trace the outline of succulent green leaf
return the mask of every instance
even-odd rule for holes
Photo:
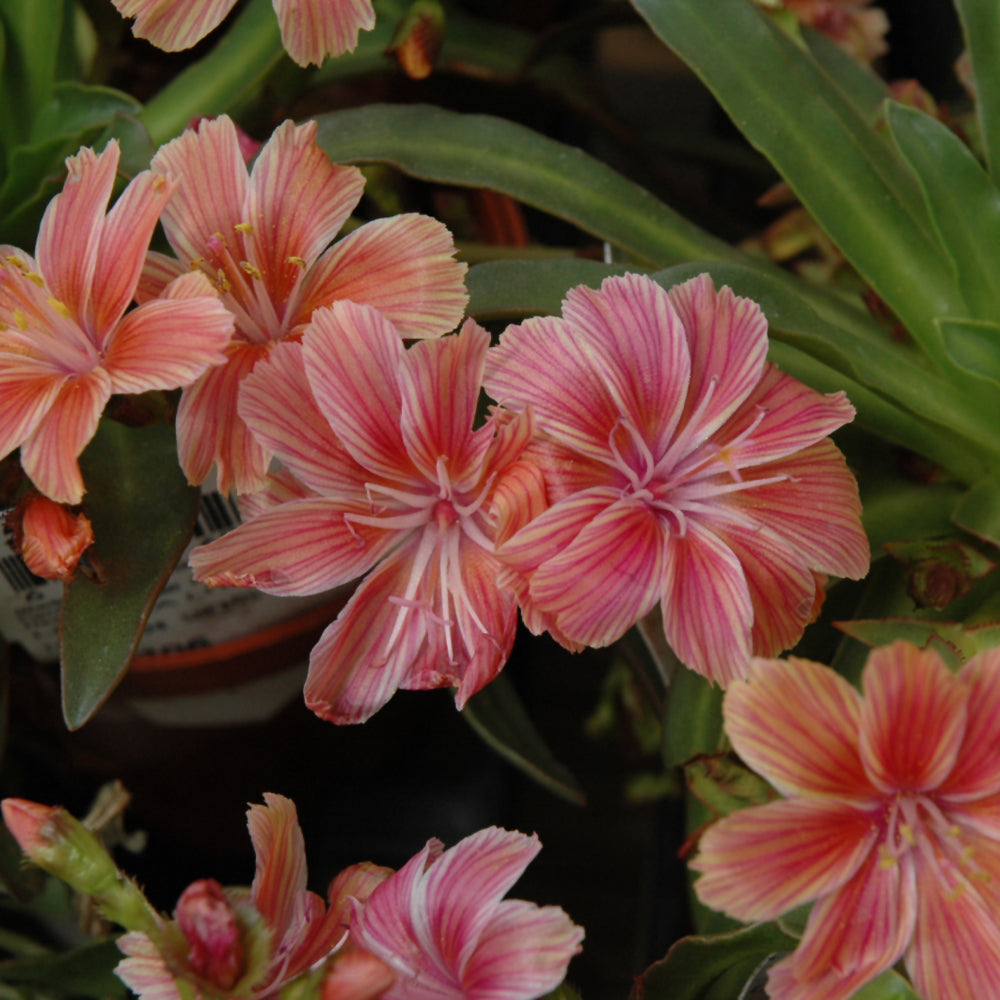
[[[830,86],[839,89],[842,94],[870,124],[875,124],[881,120],[883,112],[883,104],[890,92],[884,80],[868,66],[850,54],[824,34],[804,27],[801,34],[819,68],[825,72]]]
[[[960,527],[972,534],[996,546],[1000,546],[1000,477],[992,475],[977,482],[962,498],[954,510],[953,521]]]
[[[939,319],[937,323],[942,333],[945,349],[956,366],[976,379],[989,383],[990,392],[1000,389],[1000,324],[992,321],[976,319]]]
[[[467,701],[461,714],[481,739],[507,761],[560,798],[577,805],[585,804],[585,795],[577,780],[569,770],[555,758],[534,725],[506,674],[501,673],[496,679]]]
[[[124,997],[127,992],[125,986],[114,974],[113,970],[122,957],[114,939],[109,938],[89,943],[64,953],[52,953],[0,962],[0,982],[25,986],[54,997],[86,997],[98,1000],[114,997]]]
[[[955,0],[955,6],[960,18],[971,63],[976,91],[976,112],[991,173],[996,175],[1000,167],[1000,7],[991,0]]]
[[[945,125],[924,112],[893,102],[888,102],[886,118],[893,140],[915,175],[942,248],[950,260],[954,277],[961,291],[970,316],[981,319],[996,317],[1000,298],[1000,191],[964,143]]]
[[[739,0],[633,0],[633,4],[659,37],[699,75],[749,141],[772,162],[824,230],[890,307],[936,364],[945,362],[932,317],[961,313],[961,298],[929,224],[922,198],[907,167],[839,87],[830,86],[829,65],[823,66],[785,35],[755,5]]]
[[[189,540],[199,501],[199,491],[188,485],[177,464],[174,428],[164,424],[132,429],[106,419],[79,460],[88,490],[82,507],[92,523],[96,539],[91,558],[101,576],[97,581],[78,571],[74,581],[65,588],[60,623],[63,714],[71,730],[83,725],[98,709],[127,670],[155,600]]]
[[[690,258],[742,259],[740,252],[704,232],[637,185],[583,151],[548,138],[516,123],[485,115],[463,114],[425,105],[370,105],[319,116],[319,143],[335,162],[385,162],[417,178],[443,183],[494,189],[574,224],[580,229],[612,244],[637,261],[661,266]]]
[[[680,669],[675,674],[667,694],[668,699],[663,731],[663,750],[664,762],[668,767],[679,766],[698,755],[716,753],[719,749],[722,736],[722,707],[723,690],[690,669]]]

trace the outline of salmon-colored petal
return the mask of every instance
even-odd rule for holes
[[[45,579],[71,583],[82,554],[95,540],[90,520],[85,515],[72,513],[68,508],[43,496],[34,495],[24,506],[21,521],[20,553],[27,567],[36,575]]]
[[[863,811],[837,800],[811,799],[773,802],[740,810],[712,824],[699,839],[699,853],[690,866],[701,874],[695,883],[695,892],[704,904],[746,922],[773,920],[794,908],[834,892],[855,875],[872,850],[879,833],[877,822]]]
[[[689,518],[683,534],[667,533],[661,601],[664,632],[672,649],[684,664],[722,686],[745,674],[749,664],[753,607],[745,574],[736,556],[714,532]]]
[[[148,251],[135,291],[136,301],[140,303],[159,297],[170,283],[176,279],[189,273],[189,269],[176,258],[154,251]]]
[[[592,646],[605,646],[619,638],[639,619],[655,606],[659,598],[663,573],[665,529],[657,515],[643,504],[623,499],[607,507],[590,520],[561,552],[545,562],[532,576],[530,584],[531,599],[542,609],[555,617],[558,628],[575,641]]]
[[[127,314],[109,338],[105,356],[105,367],[111,379],[112,391],[118,393],[138,393],[155,389],[166,390],[188,387],[209,368],[227,361],[225,351],[233,331],[233,317],[215,296],[204,295],[196,298],[164,298],[147,302]]]
[[[243,494],[238,497],[239,512],[243,520],[248,520],[279,505],[293,500],[318,498],[319,494],[308,487],[286,469],[279,467],[268,475],[262,488],[250,494]]]
[[[448,850],[427,870],[419,890],[411,899],[411,912],[417,943],[458,979],[475,951],[481,936],[492,919],[501,899],[517,881],[542,847],[537,837],[492,827],[468,836]]]
[[[265,483],[270,454],[250,433],[237,411],[237,401],[241,382],[265,353],[265,349],[257,345],[233,340],[225,349],[227,363],[211,368],[184,391],[178,410],[176,423],[180,464],[190,483],[199,485],[206,478],[213,464],[218,462],[218,490],[224,494],[234,487],[239,492],[252,492]]]
[[[535,413],[539,428],[573,451],[608,465],[611,435],[619,423],[621,415],[614,395],[601,376],[586,342],[571,325],[556,317],[537,317],[507,328],[502,335],[498,346],[489,353],[484,381],[485,390],[505,408],[519,412],[530,405]],[[625,478],[608,468],[608,481],[625,486]]]
[[[143,171],[132,180],[109,212],[105,221],[92,282],[92,290],[87,309],[89,322],[103,348],[107,348],[108,336],[134,297],[148,247],[161,212],[174,190],[174,183],[150,171]]]
[[[110,379],[103,369],[97,368],[88,374],[66,379],[48,412],[21,446],[21,463],[25,472],[40,490],[53,500],[73,505],[81,502],[85,489],[77,458],[95,433],[102,413],[111,393]]]
[[[455,247],[452,235],[442,223],[423,215],[406,214],[369,222],[341,240],[320,258],[303,284],[300,314],[304,322],[316,308],[344,299],[376,308],[392,323],[401,337],[412,338],[437,337],[453,329],[461,320],[469,297],[464,284],[466,265],[454,260]]]
[[[951,802],[957,802],[983,798],[1000,792],[1000,705],[1000,649],[992,648],[977,654],[961,670],[958,676],[968,691],[967,720],[963,742],[954,765],[939,792]]]
[[[363,723],[386,704],[405,678],[425,643],[427,628],[426,616],[419,609],[400,602],[419,544],[419,536],[414,536],[385,559],[360,586],[333,624],[329,626],[312,652],[304,692],[307,706],[320,717],[339,724]]]
[[[251,890],[252,901],[279,941],[292,920],[299,894],[306,889],[307,873],[304,839],[300,828],[294,803],[283,796],[264,792],[265,805],[252,804],[247,812],[248,827],[255,854],[256,868]]]
[[[161,50],[173,52],[190,48],[218,26],[235,4],[236,0],[111,0],[124,18],[136,18],[132,33],[138,38],[146,39]]]
[[[912,863],[905,862],[893,865],[885,865],[877,851],[872,851],[856,874],[838,890],[816,903],[812,910],[802,939],[791,957],[772,970],[767,989],[772,996],[826,996],[820,984],[836,990],[836,979],[848,979],[856,988],[892,966],[903,954],[912,937],[917,916],[917,898],[923,891],[923,883],[916,880]],[[800,983],[798,993],[776,988],[787,977]]]
[[[203,119],[196,129],[190,129],[160,148],[151,162],[151,170],[175,178],[178,187],[162,213],[163,227],[171,246],[185,264],[203,258],[213,236],[242,246],[237,225],[246,221],[244,214],[248,176],[235,125],[226,115],[215,119]]]
[[[146,934],[139,932],[129,932],[120,936],[115,943],[127,957],[118,963],[114,970],[116,976],[142,1000],[184,1000],[178,982],[154,943]]]
[[[301,66],[320,65],[327,56],[335,57],[356,48],[360,30],[371,30],[375,23],[375,14],[371,0],[273,0],[281,31],[283,45],[293,60]]]
[[[911,947],[906,957],[906,968],[919,995],[927,1000],[960,1000],[994,995],[1000,980],[1000,923],[997,918],[996,898],[988,902],[967,879],[943,858],[928,859],[921,855],[917,859],[918,898],[916,926]]]
[[[273,303],[286,303],[322,251],[334,238],[360,199],[364,188],[364,178],[356,168],[334,165],[316,143],[316,124],[313,120],[300,125],[287,121],[278,127],[261,151],[252,169],[247,194],[244,242],[250,263],[260,270],[264,286]]]
[[[307,377],[320,410],[354,459],[373,473],[395,479],[417,475],[404,445],[400,428],[402,402],[398,373],[403,354],[402,342],[387,320],[373,308],[344,301],[316,312],[303,337],[303,356]]]
[[[937,653],[931,650],[921,650],[909,643],[896,642],[870,653],[862,678],[864,701],[861,713],[860,744],[861,757],[873,783],[884,792],[934,790],[942,783],[955,765],[966,728],[968,689],[954,678]]]
[[[767,351],[767,322],[756,302],[736,296],[727,286],[716,290],[709,274],[702,274],[670,289],[667,294],[681,321],[690,351],[690,384],[687,394],[684,419],[693,441],[706,441],[749,395],[761,376]]]
[[[239,413],[258,441],[276,454],[292,473],[314,490],[325,496],[350,502],[365,498],[365,482],[371,477],[348,453],[317,406],[305,372],[302,344],[290,342],[276,343],[265,360],[259,363],[241,384],[238,406]]]
[[[418,343],[405,352],[399,372],[402,439],[411,459],[424,475],[433,482],[439,478],[438,463],[442,456],[447,458],[446,472],[452,485],[462,490],[475,487],[480,474],[484,456],[493,439],[493,428],[486,426],[476,433],[472,431],[490,336],[470,319],[459,334],[438,341]]]
[[[5,457],[34,432],[53,406],[69,376],[47,361],[2,353],[0,357],[0,458]]]
[[[390,549],[396,540],[396,533],[348,523],[341,505],[324,498],[288,502],[280,505],[241,525],[221,538],[195,549],[188,559],[196,579],[212,586],[251,586],[271,594],[288,595],[308,595],[331,589],[361,576]]]
[[[855,411],[843,392],[825,396],[768,364],[764,369],[763,374],[743,406],[715,435],[714,440],[725,450],[728,461],[741,470],[791,455],[813,445],[853,419]]]
[[[807,568],[800,555],[786,543],[765,528],[739,520],[728,520],[713,513],[705,516],[705,521],[735,555],[743,570],[753,607],[751,642],[754,656],[774,656],[795,645],[812,619],[817,592],[816,575]]]
[[[781,477],[780,481],[753,487],[721,497],[718,503],[735,508],[745,516],[768,528],[798,553],[804,565],[818,572],[858,580],[867,574],[870,561],[868,542],[860,521],[861,506],[855,480],[846,466],[843,456],[831,441],[825,440],[786,458],[754,468],[744,479],[747,483],[759,478]]]
[[[807,660],[792,658],[788,660],[753,660],[747,680],[730,684],[724,700],[725,730],[741,758],[784,794],[830,795],[857,801],[874,800],[875,793],[862,765],[857,742],[862,700],[857,690],[832,670]]]
[[[572,327],[613,396],[619,413],[627,418],[657,460],[666,452],[685,406],[691,374],[691,354],[683,326],[666,291],[644,275],[631,274],[606,279],[598,292],[582,286],[569,290],[563,305],[563,318]]]
[[[63,304],[70,314],[80,322],[86,317],[105,221],[105,214],[110,198],[119,160],[118,140],[111,139],[102,154],[85,147],[75,156],[67,158],[68,176],[62,191],[51,200],[41,222],[36,249],[36,258],[50,295]]]
[[[570,959],[580,951],[580,944],[584,936],[583,928],[576,926],[562,909],[553,906],[539,907],[532,903],[519,900],[504,900],[497,907],[492,919],[479,939],[475,952],[465,966],[462,975],[462,986],[468,996],[483,997],[507,996],[526,997],[545,996],[564,980]]]

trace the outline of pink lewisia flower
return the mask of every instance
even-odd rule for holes
[[[809,661],[756,660],[747,682],[730,686],[724,701],[725,728],[738,754],[787,798],[739,811],[716,823],[703,835],[694,867],[703,873],[695,886],[701,901],[746,921],[769,920],[799,905],[816,900],[803,937],[793,954],[772,968],[767,989],[773,1000],[844,1000],[902,957],[917,992],[926,1000],[955,1000],[994,995],[1000,979],[1000,649],[980,653],[953,676],[936,653],[900,641],[871,653],[862,678],[863,697],[834,671]]]
[[[371,0],[272,0],[280,26],[283,46],[298,65],[321,64],[327,56],[338,56],[357,47],[359,31],[374,28],[375,14]],[[125,18],[136,18],[132,33],[165,51],[179,51],[193,46],[219,25],[235,5],[236,0],[112,0],[119,13]]]
[[[783,0],[784,5],[802,23],[827,36],[843,49],[864,63],[870,63],[889,50],[884,36],[889,32],[889,21],[883,10],[869,7],[871,0]]]
[[[145,171],[133,179],[109,213],[107,209],[119,159],[118,144],[113,140],[100,155],[87,147],[66,161],[70,174],[62,192],[52,199],[41,222],[35,258],[12,246],[0,246],[0,458],[20,446],[22,466],[39,490],[55,501],[79,504],[85,490],[77,459],[94,434],[104,407],[112,394],[176,388],[190,384],[208,368],[225,360],[222,353],[232,333],[233,321],[203,276],[187,275],[163,287],[161,297],[125,314],[134,294],[153,229],[174,185],[168,178]]]
[[[817,574],[860,577],[868,570],[868,546],[860,524],[857,486],[827,435],[854,415],[843,394],[823,396],[766,364],[766,321],[758,306],[725,288],[717,292],[707,274],[665,291],[647,276],[632,275],[607,279],[598,292],[581,286],[568,292],[561,318],[537,318],[507,329],[488,363],[484,387],[507,409],[533,408],[548,457],[550,507],[497,550],[508,569],[501,580],[517,588],[526,623],[536,632],[548,628],[565,646],[607,646],[661,602],[665,635],[682,662],[722,684],[744,673],[753,651],[772,655],[795,644],[810,619],[819,589]]]
[[[355,906],[350,939],[391,966],[399,973],[396,984],[386,995],[387,1000],[530,1000],[548,993],[563,981],[570,959],[579,952],[584,933],[560,908],[502,898],[541,848],[537,837],[492,827],[473,834],[443,853],[440,841],[432,840],[405,866],[378,886],[364,904]]]
[[[191,553],[195,578],[211,585],[252,586],[273,594],[314,594],[369,574],[312,652],[305,692],[307,704],[322,717],[341,723],[364,721],[386,703],[398,687],[422,689],[454,685],[458,707],[498,673],[510,652],[516,625],[516,602],[512,592],[497,587],[492,504],[506,503],[528,512],[541,501],[531,492],[537,477],[519,459],[532,429],[529,415],[497,428],[492,421],[472,430],[490,336],[470,320],[456,336],[418,343],[407,351],[390,323],[372,307],[342,302],[316,312],[300,344],[279,343],[244,383],[239,410],[254,433],[300,481],[297,500],[279,501],[294,494],[292,477],[272,481],[260,513],[224,537]]]
[[[250,806],[247,821],[256,856],[256,873],[251,890],[223,889],[214,880],[199,880],[182,893],[174,920],[155,941],[147,934],[135,930],[122,936],[117,943],[127,957],[116,967],[116,974],[139,996],[149,1000],[179,1000],[190,991],[198,998],[224,996],[260,999],[275,996],[284,984],[337,949],[345,939],[350,917],[344,879],[334,880],[329,891],[329,909],[319,897],[306,889],[307,874],[303,839],[293,802],[281,795],[265,794],[265,805]],[[348,888],[356,890],[361,884],[355,881]],[[178,980],[186,985],[183,991],[178,988]]]
[[[249,176],[242,157],[236,129],[226,116],[202,123],[158,151],[151,169],[180,177],[177,193],[163,215],[165,233],[179,260],[151,253],[143,284],[144,294],[156,294],[172,276],[198,267],[211,278],[236,320],[236,332],[227,353],[228,363],[208,374],[184,394],[178,414],[178,440],[181,463],[191,483],[201,483],[217,460],[220,489],[253,492],[264,484],[271,452],[250,435],[236,408],[241,381],[280,339],[298,339],[315,309],[343,298],[375,306],[408,338],[438,337],[459,323],[468,297],[463,284],[465,265],[455,261],[452,234],[437,220],[414,214],[378,220],[361,227],[324,252],[361,197],[364,181],[358,169],[333,165],[315,142],[316,124],[283,123],[263,148]]]

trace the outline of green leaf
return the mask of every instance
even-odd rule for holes
[[[726,816],[740,809],[753,805],[763,804],[776,798],[774,791],[766,781],[727,754],[701,755],[687,764],[684,769],[685,779],[689,792],[716,817]]]
[[[954,511],[952,520],[960,527],[972,534],[996,546],[1000,546],[1000,478],[994,475],[985,478],[976,483],[961,499]]]
[[[825,231],[937,363],[945,361],[932,317],[961,313],[961,299],[931,231],[923,201],[906,166],[837,87],[830,86],[827,71],[772,24],[763,12],[744,0],[633,0],[633,4],[656,32],[701,78],[746,137],[771,161]]]
[[[922,1000],[910,984],[896,972],[889,970],[878,977],[852,996],[851,1000]]]
[[[964,143],[945,125],[923,112],[890,101],[887,106],[887,120],[893,140],[917,179],[941,246],[947,255],[970,316],[981,319],[995,318],[1000,300],[1000,192]]]
[[[161,424],[132,429],[106,419],[79,460],[88,490],[82,507],[92,523],[96,539],[91,558],[101,574],[99,583],[80,572],[65,589],[60,624],[63,713],[70,730],[83,725],[98,709],[127,670],[155,600],[189,540],[199,501],[199,490],[189,486],[178,466],[174,428]]]
[[[585,805],[585,795],[577,780],[567,768],[556,760],[533,724],[507,675],[501,673],[496,679],[468,700],[461,714],[480,737],[503,758],[558,797],[577,805]]]
[[[992,0],[954,0],[962,25],[966,47],[969,53],[976,89],[976,112],[991,173],[995,175],[1000,168],[1000,7]]]
[[[661,266],[690,258],[742,259],[740,252],[704,232],[637,185],[579,149],[551,140],[520,125],[491,116],[463,114],[425,105],[370,105],[319,116],[318,142],[335,162],[385,162],[426,181],[494,189],[570,222],[599,239],[609,241],[635,260]]]
[[[655,963],[636,979],[629,1000],[733,1000],[739,996],[760,966],[773,956],[792,951],[797,942],[773,923],[755,925],[722,935],[707,937],[686,937],[674,944],[665,958]]]
[[[472,266],[467,273],[467,285],[470,295],[469,314],[479,319],[517,319],[525,316],[560,313],[563,299],[570,288],[583,284],[596,289],[607,276],[626,273],[627,267],[576,258],[551,260],[515,260],[493,261]]]
[[[945,349],[953,363],[973,378],[989,383],[991,392],[1000,387],[1000,324],[992,321],[967,319],[941,319],[936,320],[942,334]]]
[[[43,955],[0,962],[0,982],[29,986],[59,997],[87,997],[99,1000],[110,997],[123,997],[126,993],[125,985],[114,975],[113,969],[123,957],[114,940],[109,938],[91,943],[64,953]]]
[[[679,766],[699,754],[710,754],[719,750],[722,733],[722,707],[723,690],[690,669],[681,669],[676,672],[667,695],[668,700],[663,732],[663,750],[664,762],[668,767]]]
[[[822,33],[808,28],[803,28],[802,35],[811,55],[820,69],[824,71],[830,86],[837,87],[845,97],[870,124],[875,125],[881,120],[883,103],[890,93],[885,81],[874,72],[871,67],[863,63]]]

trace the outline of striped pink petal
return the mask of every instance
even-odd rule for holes
[[[862,678],[864,698],[860,722],[860,751],[863,763],[874,784],[884,792],[904,791],[913,792],[935,789],[942,784],[956,763],[965,735],[968,691],[956,682],[936,652],[921,650],[909,643],[897,642],[871,652]]]
[[[722,686],[745,674],[749,663],[753,607],[745,573],[735,554],[712,530],[689,518],[683,534],[667,534],[661,584],[661,604],[664,632],[671,647],[684,664]]]
[[[389,550],[396,540],[396,533],[346,522],[342,505],[324,498],[300,500],[282,504],[245,523],[221,538],[195,549],[188,558],[196,579],[212,586],[252,586],[268,593],[282,595],[304,595],[318,593],[351,581],[362,575]],[[367,510],[359,504],[359,513]]]
[[[68,376],[47,361],[7,353],[0,348],[0,457],[5,457],[34,432],[59,397],[62,387]]]
[[[313,63],[319,65],[328,57],[336,57],[357,47],[359,30],[371,30],[375,23],[375,14],[371,0],[274,0],[274,6],[280,25],[283,45],[294,61],[303,67]]]
[[[130,932],[120,936],[115,944],[127,957],[120,961],[113,971],[141,1000],[189,1000],[187,989],[183,995],[178,983],[166,961],[150,938],[142,932]],[[191,990],[196,1000],[200,999],[200,993]]]
[[[962,746],[956,758],[955,765],[940,788],[940,792],[951,804],[1000,794],[1000,769],[995,765],[1000,758],[1000,725],[996,724],[1000,716],[1000,649],[992,648],[977,654],[960,670],[959,676],[968,691],[967,718]]]
[[[402,402],[398,373],[403,355],[403,344],[386,318],[374,309],[347,301],[337,301],[330,307],[316,311],[303,340],[303,357],[306,373],[319,409],[353,458],[372,473],[395,479],[417,476],[405,447],[400,430]]]
[[[658,285],[636,274],[605,279],[599,292],[581,286],[569,291],[563,305],[564,320],[584,344],[598,374],[613,396],[617,413],[625,417],[657,458],[665,451],[680,419],[689,389],[688,381],[692,369],[691,356],[684,329],[667,293]]]
[[[334,238],[360,199],[364,188],[364,178],[356,168],[334,165],[315,142],[317,126],[313,120],[300,125],[287,121],[278,127],[263,148],[252,168],[246,198],[244,243],[250,263],[260,269],[267,293],[274,303],[285,303],[323,250]]]
[[[66,161],[69,175],[62,191],[51,200],[41,222],[36,250],[39,271],[44,276],[48,294],[61,303],[72,317],[81,323],[87,319],[94,275],[105,224],[105,215],[110,198],[119,160],[119,148],[116,140],[111,140],[101,155],[86,147]]]
[[[155,251],[148,251],[135,291],[135,300],[140,303],[160,297],[171,282],[180,277],[190,273],[188,268],[177,259]]]
[[[307,874],[304,839],[300,828],[294,803],[285,797],[271,793],[264,793],[265,805],[253,804],[247,811],[248,827],[255,854],[256,869],[251,891],[252,901],[279,939],[292,922],[295,912],[298,894],[306,890]]]
[[[57,502],[77,504],[82,500],[85,489],[77,458],[95,433],[103,410],[111,394],[111,380],[104,369],[96,368],[88,374],[71,378],[64,382],[49,411],[22,444],[20,454],[22,467],[41,492]]]
[[[702,274],[668,290],[668,297],[680,319],[690,352],[690,382],[685,409],[685,422],[698,412],[698,440],[705,440],[745,401],[760,379],[767,351],[767,322],[756,302],[735,296],[727,286],[717,291],[709,274]]]
[[[836,800],[816,799],[781,801],[739,810],[711,825],[699,839],[698,854],[690,867],[702,873],[695,883],[695,890],[702,903],[748,922],[772,920],[793,909],[839,889],[858,872],[877,839],[878,828],[869,814]]]
[[[450,331],[461,321],[468,299],[464,283],[466,265],[454,260],[455,248],[452,235],[442,223],[423,215],[407,214],[370,222],[346,236],[320,258],[304,282],[299,315],[306,320],[314,309],[344,298],[376,308],[395,326],[401,336],[408,338],[433,338]]]
[[[160,50],[173,52],[190,48],[220,24],[235,4],[236,0],[111,0],[124,18],[136,18],[132,31],[136,37],[148,40]]]
[[[783,794],[833,795],[856,801],[871,801],[875,792],[861,763],[858,741],[862,699],[856,690],[836,673],[814,662],[792,658],[786,661],[754,659],[747,680],[733,684],[726,692],[724,711],[726,731],[737,752],[752,769],[760,773]]]

